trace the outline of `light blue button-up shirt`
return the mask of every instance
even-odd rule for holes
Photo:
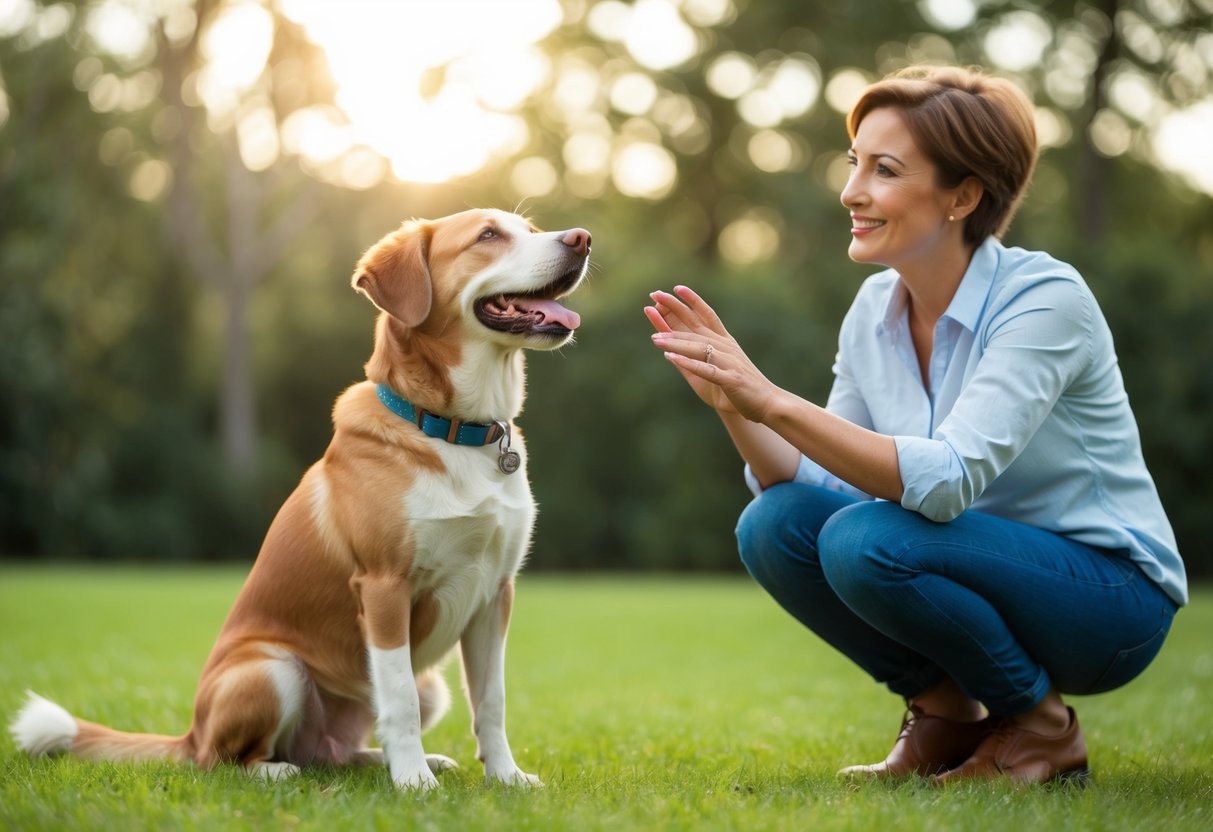
[[[937,323],[929,368],[929,389],[924,386],[909,331],[906,289],[892,269],[867,278],[843,322],[827,410],[895,440],[903,486],[902,507],[946,523],[969,508],[1056,532],[1091,545],[1124,552],[1179,605],[1187,602],[1186,576],[1171,527],[1143,458],[1138,430],[1123,385],[1110,330],[1089,288],[1073,267],[1042,253],[1007,247],[990,237],[977,249],[950,306]],[[867,497],[805,457],[794,479]],[[746,480],[757,494],[760,487],[747,467]]]

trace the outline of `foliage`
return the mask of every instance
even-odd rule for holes
[[[760,169],[750,148],[761,130],[740,116],[738,103],[712,91],[704,73],[721,55],[749,55],[760,73],[793,59],[815,68],[822,83],[854,70],[870,78],[915,60],[983,62],[990,33],[1009,16],[1031,13],[1049,34],[1040,61],[1015,75],[1061,124],[1007,242],[1050,251],[1078,266],[1094,289],[1112,326],[1149,461],[1193,575],[1213,572],[1213,481],[1203,473],[1213,464],[1213,345],[1205,319],[1213,305],[1213,200],[1163,172],[1144,135],[1148,124],[1115,110],[1114,78],[1143,78],[1168,106],[1186,106],[1209,93],[1209,71],[1195,71],[1207,3],[978,3],[974,20],[947,30],[923,15],[926,3],[889,4],[876,16],[863,4],[735,1],[731,15],[697,28],[698,56],[660,71],[640,66],[622,43],[601,38],[587,23],[595,4],[568,1],[565,22],[542,46],[553,58],[553,77],[520,110],[530,127],[528,146],[472,175],[437,187],[389,181],[357,191],[318,181],[305,163],[288,155],[256,174],[241,167],[230,125],[214,125],[187,90],[200,60],[195,38],[161,36],[157,50],[133,62],[101,53],[84,28],[93,3],[59,4],[75,13],[61,36],[0,35],[0,161],[0,330],[6,344],[0,380],[0,556],[25,557],[251,558],[274,510],[329,440],[331,400],[362,374],[374,311],[347,286],[358,253],[408,216],[436,216],[472,205],[515,206],[512,166],[519,157],[546,159],[558,173],[555,189],[522,205],[545,228],[585,226],[594,233],[595,275],[572,302],[584,317],[576,346],[529,358],[529,401],[522,418],[541,515],[531,563],[536,567],[737,570],[731,527],[748,497],[735,454],[719,426],[652,349],[641,309],[652,290],[686,282],[704,293],[770,378],[817,402],[825,400],[838,323],[867,270],[846,260],[846,216],[838,205],[832,165],[847,144],[841,115],[823,101],[765,131],[786,140],[794,161],[777,170]],[[679,175],[671,193],[653,201],[575,182],[565,142],[582,127],[553,105],[568,59],[599,70],[602,83],[583,113],[618,145],[641,135],[672,153]],[[265,95],[280,125],[295,107],[332,101],[320,57],[291,22],[277,13],[275,51],[248,98]],[[128,80],[149,69],[166,87],[150,101],[128,109],[91,107],[89,80],[100,73]],[[612,106],[608,86],[630,72],[649,77],[672,113],[687,106],[694,119],[639,117]],[[775,231],[778,249],[752,258],[727,256],[725,241],[740,222]],[[1098,113],[1126,124],[1132,152],[1107,159],[1086,138]],[[240,300],[218,287],[237,280],[242,255],[277,240],[284,221],[295,233],[246,280],[247,296]],[[176,181],[148,202],[132,196],[132,183],[149,162],[166,161]],[[244,463],[233,457],[232,418],[259,440]],[[244,389],[235,371],[247,372],[249,407],[232,409],[227,391]],[[223,6],[197,3],[195,36]],[[1108,83],[1092,82],[1098,64]]]
[[[1213,624],[1213,596],[1204,588],[1180,615],[1160,656],[1141,678],[1115,693],[1073,700],[1086,733],[1096,780],[1089,789],[1012,789],[1000,783],[937,791],[920,784],[848,786],[833,775],[843,764],[874,759],[889,749],[902,704],[793,622],[754,585],[740,578],[630,578],[522,576],[508,654],[509,731],[517,758],[548,783],[540,792],[485,788],[462,701],[426,738],[426,749],[452,755],[463,768],[443,775],[441,790],[423,797],[393,793],[383,770],[312,769],[290,782],[266,785],[226,766],[210,772],[164,764],[131,766],[52,759],[28,761],[0,738],[0,825],[13,829],[87,828],[92,829],[432,828],[437,829],[954,829],[1205,830],[1212,791],[1213,717],[1201,704],[1213,666],[1207,635]],[[199,669],[243,575],[239,569],[9,568],[0,572],[0,719],[7,722],[29,686],[84,717],[134,730],[174,733],[184,730]]]

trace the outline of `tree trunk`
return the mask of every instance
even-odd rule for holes
[[[1096,150],[1090,134],[1094,119],[1106,105],[1105,87],[1111,66],[1119,54],[1119,40],[1116,28],[1116,18],[1120,0],[1101,0],[1096,7],[1109,21],[1109,34],[1098,57],[1092,80],[1091,102],[1085,121],[1083,132],[1082,186],[1083,191],[1080,203],[1082,212],[1081,225],[1084,238],[1088,243],[1097,244],[1104,239],[1107,222],[1106,200],[1109,181],[1113,175],[1114,167],[1111,160]]]
[[[249,314],[249,306],[254,288],[261,282],[270,266],[257,263],[259,210],[265,196],[254,174],[243,166],[235,136],[221,136],[219,144],[224,149],[226,178],[225,199],[227,218],[226,241],[226,273],[222,280],[224,300],[227,311],[224,344],[223,377],[221,383],[221,443],[229,466],[243,476],[253,470],[256,454],[255,382],[253,377]]]
[[[220,434],[224,456],[232,470],[245,475],[253,469],[256,453],[256,427],[254,387],[251,368],[252,362],[247,311],[250,298],[249,283],[233,275],[225,287],[225,305],[227,314],[225,321],[224,353],[222,365]]]
[[[192,69],[200,64],[199,37],[209,19],[220,5],[212,0],[197,0],[197,28],[186,43],[172,46],[162,30],[158,34],[166,103],[179,111],[183,126],[165,149],[175,174],[166,212],[167,233],[179,249],[194,278],[219,293],[226,311],[219,397],[220,444],[229,468],[243,476],[253,472],[257,454],[256,403],[249,310],[254,291],[279,262],[297,236],[315,219],[318,208],[313,187],[303,187],[271,221],[264,215],[278,180],[266,172],[254,173],[244,166],[233,131],[216,136],[224,164],[222,191],[226,228],[210,222],[204,207],[206,194],[194,171],[194,150],[190,145],[190,136],[205,125],[204,109],[186,105],[181,88]]]

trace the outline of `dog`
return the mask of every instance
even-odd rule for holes
[[[15,741],[29,755],[65,752],[90,760],[177,760],[207,768],[231,762],[270,780],[290,776],[309,764],[385,764],[396,787],[429,790],[453,759],[424,753],[420,735],[446,712],[451,697],[439,669],[458,644],[477,748],[487,782],[540,786],[542,781],[517,766],[505,730],[504,652],[518,574],[529,546],[535,515],[522,437],[512,423],[524,404],[524,349],[553,350],[570,342],[581,318],[558,302],[581,284],[588,270],[591,236],[584,228],[542,233],[527,218],[497,210],[470,210],[437,220],[410,220],[372,246],[358,261],[351,283],[379,309],[366,379],[341,393],[333,409],[334,436],[323,457],[308,470],[275,518],[201,674],[190,731],[181,737],[126,733],[81,720],[33,692],[11,726]],[[380,748],[367,747],[373,731]]]

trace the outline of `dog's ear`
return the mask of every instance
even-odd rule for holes
[[[385,237],[368,250],[359,260],[351,281],[353,288],[363,293],[379,308],[409,327],[417,327],[428,317],[432,302],[432,285],[428,259],[431,231],[424,223],[412,222]]]

